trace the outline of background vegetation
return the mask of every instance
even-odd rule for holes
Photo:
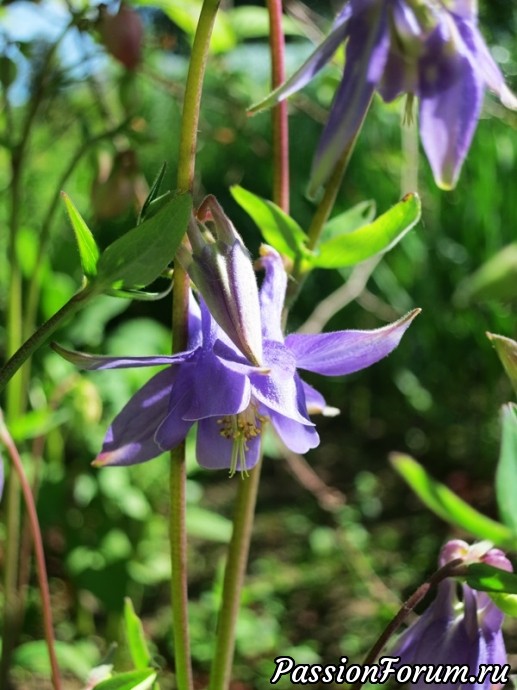
[[[515,240],[517,119],[489,98],[456,192],[437,191],[412,127],[401,129],[402,101],[389,106],[375,99],[338,200],[337,212],[370,198],[382,212],[415,185],[423,199],[423,221],[373,269],[365,290],[332,316],[325,328],[373,328],[417,305],[424,310],[395,354],[371,369],[343,379],[313,381],[342,416],[317,421],[323,443],[307,456],[308,469],[298,457],[283,458],[270,438],[259,496],[257,519],[239,635],[235,688],[268,688],[276,654],[292,654],[297,660],[334,662],[343,655],[359,660],[402,599],[434,566],[438,549],[451,532],[419,503],[386,463],[390,450],[409,450],[436,476],[486,514],[494,514],[492,482],[499,441],[499,408],[512,394],[485,331],[514,336],[515,264],[509,281],[479,288],[470,278],[488,259]],[[35,324],[49,317],[79,286],[81,268],[64,208],[53,201],[61,187],[72,197],[103,248],[134,224],[139,205],[163,160],[168,162],[166,187],[175,177],[180,109],[189,52],[190,28],[172,1],[134,3],[145,26],[144,57],[137,71],[129,71],[107,54],[93,23],[97,9],[74,6],[79,18],[55,51],[56,25],[70,17],[65,3],[13,1],[0,10],[0,79],[2,86],[0,157],[0,312],[5,313],[9,290],[7,248],[13,143],[28,121],[28,152],[23,165],[18,246],[26,300]],[[99,450],[107,424],[152,372],[141,370],[82,374],[44,346],[34,358],[26,413],[12,429],[38,490],[38,510],[44,534],[61,658],[69,673],[68,688],[81,687],[87,674],[118,641],[114,659],[120,669],[128,662],[120,624],[124,597],[130,595],[143,620],[159,666],[171,668],[169,640],[166,455],[142,467],[94,470],[89,463]],[[258,3],[227,3],[217,32],[203,100],[197,194],[215,193],[254,253],[261,242],[258,230],[229,194],[228,187],[237,183],[266,198],[271,194],[270,118],[267,113],[248,118],[245,110],[268,91],[269,63],[264,8]],[[193,654],[201,686],[211,657],[224,542],[228,539],[236,478],[200,470],[190,462],[189,501]],[[55,336],[66,347],[110,354],[146,354],[169,351],[170,297],[151,303],[100,297]],[[304,193],[312,156],[340,73],[339,61],[291,101],[292,214],[303,228],[309,222],[311,205]],[[16,656],[17,688],[44,688],[48,673],[40,620],[38,593],[31,576],[27,583],[27,611]],[[517,88],[517,9],[502,0],[481,5],[482,28],[511,85]],[[336,8],[313,2],[311,11],[295,1],[286,6],[307,18],[288,40],[289,73],[311,49],[305,34],[319,36]],[[289,330],[302,326],[316,305],[348,281],[350,272],[315,272],[292,313]],[[26,542],[24,560],[28,568],[30,548]],[[368,277],[364,266],[353,276]],[[6,335],[0,324],[0,346]]]

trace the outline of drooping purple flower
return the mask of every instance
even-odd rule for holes
[[[152,357],[103,357],[71,352],[55,345],[57,351],[74,363],[86,369],[102,369],[169,364],[167,368],[155,375],[128,403],[114,420],[107,433],[101,453],[95,461],[96,465],[129,465],[146,461],[178,445],[194,423],[198,424],[196,450],[198,463],[210,469],[229,468],[231,473],[248,470],[258,462],[263,425],[269,421],[288,448],[302,454],[318,445],[319,438],[308,412],[325,412],[326,405],[324,397],[300,378],[297,368],[332,376],[348,374],[369,366],[389,354],[395,347],[419,310],[415,310],[394,323],[372,331],[342,331],[317,335],[293,334],[284,339],[281,320],[287,277],[281,258],[274,249],[263,248],[262,262],[266,273],[259,294],[262,338],[262,367],[253,366],[215,322],[205,304],[201,300],[201,317],[195,299],[190,298],[189,349],[176,355]]]
[[[495,92],[506,107],[517,108],[517,99],[506,86],[502,73],[491,56],[477,25],[477,0],[349,0],[336,19],[331,33],[295,74],[252,111],[283,99],[300,89],[312,79],[331,58],[341,43],[346,42],[346,60],[344,73],[314,159],[310,185],[312,192],[325,183],[341,155],[352,141],[360,127],[376,89],[385,101],[390,102],[403,93],[418,97],[421,139],[437,184],[446,190],[454,187],[470,146],[480,112],[485,88]]]
[[[411,683],[412,690],[437,690],[444,687],[453,690],[457,688],[477,690],[489,690],[491,683],[490,673],[482,682],[474,682],[470,677],[476,677],[482,664],[495,664],[502,666],[508,662],[501,627],[504,615],[486,593],[474,590],[466,584],[461,585],[461,602],[458,597],[458,583],[451,577],[440,582],[436,598],[420,618],[400,636],[390,654],[400,658],[399,665],[433,665],[434,672],[438,672],[438,668],[448,665],[469,667],[468,681],[451,678],[444,684],[435,676],[431,679],[422,674],[416,683]],[[512,572],[512,565],[501,550],[489,548],[486,543],[470,546],[462,540],[453,540],[443,547],[440,557],[440,566],[461,557],[465,563],[482,562]]]
[[[240,350],[254,364],[259,366],[262,358],[259,305],[256,279],[249,254],[240,236],[214,196],[209,194],[199,207],[196,219],[191,219],[187,232],[193,251],[188,251],[183,245],[179,248],[177,257],[203,297],[216,321]],[[209,229],[203,221],[212,221],[213,234]]]

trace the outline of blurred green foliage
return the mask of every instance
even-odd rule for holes
[[[307,459],[327,487],[319,493],[292,479],[304,476],[298,460],[267,459],[261,486],[255,536],[238,635],[235,677],[257,690],[268,687],[276,654],[292,654],[299,662],[334,661],[342,654],[358,660],[396,609],[397,602],[433,568],[439,546],[449,532],[402,484],[386,463],[387,452],[397,449],[415,454],[432,474],[488,516],[496,513],[492,484],[499,440],[498,409],[513,393],[484,331],[515,337],[515,291],[460,303],[452,299],[458,286],[515,239],[517,142],[517,119],[489,98],[457,190],[446,195],[435,188],[425,159],[416,152],[416,131],[401,128],[401,101],[389,106],[374,100],[335,208],[335,216],[364,201],[375,200],[378,214],[387,211],[407,190],[421,193],[424,220],[378,264],[361,296],[331,318],[326,328],[373,328],[417,305],[424,310],[396,352],[377,366],[339,381],[309,378],[343,414],[318,421],[322,443]],[[50,51],[44,36],[9,41],[9,28],[2,28],[0,178],[0,312],[5,315],[9,289],[9,265],[6,253],[12,152],[35,98],[39,104],[29,124],[30,148],[24,162],[17,246],[29,312],[31,283],[37,299],[27,327],[45,320],[72,295],[81,279],[80,263],[64,208],[53,203],[61,187],[71,196],[102,249],[134,225],[147,190],[164,160],[168,165],[163,188],[174,187],[181,103],[188,60],[188,26],[154,8],[167,3],[141,2],[146,38],[142,68],[131,74],[104,53],[92,26],[75,37],[80,69]],[[34,358],[28,399],[30,409],[13,430],[37,486],[39,514],[45,539],[55,615],[64,668],[80,678],[101,661],[113,640],[120,644],[114,663],[121,671],[131,668],[121,628],[125,596],[130,596],[141,616],[156,667],[172,667],[168,608],[167,455],[141,467],[94,470],[88,464],[99,450],[108,422],[153,372],[141,369],[81,374],[45,346]],[[231,40],[221,40],[209,63],[201,117],[196,196],[215,194],[255,255],[260,241],[255,225],[229,194],[229,187],[236,183],[265,198],[271,198],[270,118],[266,112],[249,119],[245,109],[268,92],[269,51],[263,37],[239,32],[234,14]],[[225,474],[203,472],[189,459],[189,511],[193,654],[200,683],[207,676],[220,591],[223,547],[228,539],[235,485]],[[56,339],[65,346],[113,355],[169,352],[170,297],[151,304],[101,296],[61,330]],[[291,102],[291,214],[306,229],[314,207],[304,194],[311,160],[339,75],[339,66],[327,70]],[[44,687],[40,674],[46,675],[36,590],[31,578],[27,596],[28,608],[16,661],[19,687]],[[482,5],[482,21],[510,83],[517,86],[516,9],[502,0]],[[314,271],[292,313],[288,329],[294,330],[308,318],[317,303],[342,286],[351,272]],[[308,40],[292,36],[288,42],[288,72],[294,70],[311,48]],[[31,10],[41,16],[52,11],[44,1]],[[165,673],[162,690],[172,687],[171,677]],[[0,320],[0,344],[7,335]]]

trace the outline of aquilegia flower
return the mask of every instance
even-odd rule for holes
[[[169,356],[116,358],[90,355],[69,351],[54,345],[57,351],[75,364],[87,369],[105,369],[169,364],[167,368],[155,375],[128,403],[114,420],[107,433],[102,450],[94,465],[130,465],[146,461],[178,445],[194,423],[198,424],[196,450],[198,463],[210,469],[228,468],[232,474],[238,470],[244,472],[256,465],[260,452],[260,437],[264,425],[268,419],[287,447],[296,452],[304,453],[318,445],[319,438],[308,412],[324,412],[326,407],[324,397],[300,378],[297,368],[332,376],[348,374],[369,366],[389,354],[395,347],[419,310],[414,310],[396,322],[372,331],[342,331],[317,335],[293,334],[284,339],[281,327],[281,317],[287,278],[280,255],[270,247],[263,249],[262,262],[266,273],[260,291],[260,307],[262,338],[262,365],[258,367],[252,365],[216,323],[202,299],[199,308],[192,296],[189,302],[189,343],[185,352]]]
[[[437,184],[446,190],[454,187],[470,145],[480,113],[485,87],[496,93],[506,107],[517,108],[517,99],[506,86],[500,70],[491,56],[477,26],[477,0],[349,0],[337,18],[330,34],[296,73],[253,111],[283,99],[303,87],[330,59],[341,43],[346,41],[346,61],[343,77],[335,97],[330,114],[314,159],[311,180],[312,192],[325,183],[341,155],[353,140],[361,125],[375,90],[388,102],[405,93],[418,97],[421,139]]]
[[[415,690],[425,690],[444,687],[443,665],[468,666],[467,678],[450,678],[445,685],[451,690],[461,687],[476,690],[489,690],[491,683],[490,673],[482,682],[470,682],[469,677],[477,675],[481,664],[495,664],[502,666],[508,662],[501,628],[504,615],[485,592],[477,591],[465,584],[461,585],[462,601],[458,599],[457,592],[458,584],[452,577],[439,582],[437,597],[420,618],[401,635],[390,654],[400,658],[400,665],[432,664],[432,678],[422,674],[416,683],[410,685]],[[495,549],[487,550],[487,543],[470,546],[461,540],[454,540],[444,545],[440,557],[440,566],[461,557],[465,564],[480,562],[511,572],[513,567],[502,551]],[[436,675],[442,665],[442,682]]]

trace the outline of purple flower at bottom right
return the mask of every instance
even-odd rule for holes
[[[465,584],[459,586],[454,578],[448,578],[439,583],[437,597],[420,618],[400,636],[389,656],[401,657],[397,665],[432,665],[431,677],[427,672],[420,675],[417,681],[409,685],[414,690],[468,690],[487,690],[505,685],[498,684],[492,670],[482,679],[484,665],[497,665],[500,672],[507,663],[507,656],[501,628],[504,614],[485,592],[475,590]],[[507,557],[499,549],[491,549],[482,553],[483,544],[470,545],[460,540],[454,540],[446,544],[440,553],[440,567],[457,558],[463,558],[465,563],[480,562],[511,572],[513,568]],[[445,666],[464,667],[469,668],[466,677],[458,672],[458,676],[451,675],[446,679],[443,674]],[[439,666],[443,675],[438,678]]]

